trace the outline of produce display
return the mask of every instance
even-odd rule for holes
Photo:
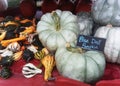
[[[1,33],[0,38],[1,36],[0,43],[0,64],[2,68],[1,73],[0,71],[0,76],[6,79],[10,77],[12,72],[11,72],[10,68],[13,64],[16,61],[20,61],[18,60],[23,59],[26,63],[29,62],[29,61],[34,59],[34,54],[43,48],[43,47],[40,41],[39,40],[38,35],[36,33],[36,24],[35,19],[31,19],[31,20],[29,19],[21,18],[17,16],[17,17],[8,16],[4,18],[0,21],[0,31]],[[8,73],[8,75],[6,75],[3,73],[4,70],[6,74]]]
[[[91,4],[89,0],[40,0],[42,1],[36,0],[21,0],[21,3],[19,3],[19,12],[21,13],[16,16],[8,15],[6,16],[6,11],[10,8],[6,8],[0,11],[0,79],[8,81],[12,79],[14,82],[17,78],[13,75],[15,74],[20,77],[18,80],[26,79],[22,82],[28,83],[30,79],[33,86],[38,86],[39,84],[47,86],[47,85],[54,86],[60,86],[56,84],[58,83],[65,82],[69,79],[76,82],[82,82],[83,86],[110,86],[114,84],[103,84],[102,80],[120,79],[120,66],[119,68],[120,61],[119,56],[120,58],[120,53],[119,28],[120,24],[119,23],[119,1],[103,0],[91,0],[92,2]],[[83,43],[86,43],[85,47],[93,46],[97,47],[97,50],[94,50],[94,48],[89,49],[89,50],[81,48],[80,41],[82,40]],[[83,10],[82,5],[83,7],[84,3],[88,4],[86,8],[88,10]],[[70,82],[67,85],[64,83],[65,86],[71,85],[74,82]],[[63,77],[66,79],[60,81],[59,77]],[[100,49],[99,50],[97,46],[105,49]],[[19,74],[14,72],[19,71]],[[34,3],[38,1],[41,3]],[[35,83],[34,81],[41,81]],[[80,86],[79,84],[74,86]],[[88,7],[91,6],[91,9]],[[1,13],[5,15],[1,15]],[[116,67],[117,64],[117,69]]]

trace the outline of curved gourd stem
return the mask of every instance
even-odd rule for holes
[[[76,53],[81,53],[81,54],[85,52],[86,51],[79,47],[73,47],[69,44],[71,43],[67,43],[66,45],[66,49],[71,52]]]
[[[54,10],[51,14],[52,16],[53,21],[54,20],[56,32],[57,31],[61,30],[60,29],[60,18],[56,12]]]
[[[48,52],[47,48],[43,48],[42,50],[37,52],[34,54],[35,58],[36,59],[40,60],[40,64],[36,67],[41,68],[42,66],[41,61],[45,56],[49,54],[49,50]]]

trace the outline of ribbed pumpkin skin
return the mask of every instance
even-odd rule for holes
[[[69,51],[65,48],[58,48],[55,55],[56,65],[57,68],[60,74],[66,77],[81,81],[88,83],[93,83],[99,80],[103,74],[104,73],[105,65],[105,58],[103,54],[99,52],[95,51],[88,51],[82,54],[78,53],[73,53]]]
[[[56,51],[57,48],[65,45],[66,42],[72,42],[76,41],[77,38],[79,33],[79,30],[77,22],[77,17],[74,15],[69,11],[67,11],[55,10],[55,11],[59,17],[60,18],[60,22],[58,23],[60,26],[59,30],[55,30],[57,29],[56,26],[58,24],[54,23],[57,21],[54,21],[52,16],[51,13],[47,13],[42,16],[40,21],[38,22],[37,27],[37,31],[39,35],[39,38],[43,45],[44,46],[49,50],[52,51]]]
[[[95,21],[96,22],[100,24],[105,25],[109,23],[113,25],[114,26],[120,26],[120,0],[91,0],[94,1],[92,5],[91,11],[92,10],[93,17]]]
[[[94,36],[96,37],[105,38],[106,39],[105,48],[104,46],[104,51],[106,58],[107,61],[110,62],[115,63],[119,63],[120,65],[120,38],[119,40],[120,34],[120,27],[114,27],[105,26],[98,28]]]

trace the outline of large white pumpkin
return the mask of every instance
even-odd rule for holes
[[[93,17],[95,21],[96,22],[102,25],[107,25],[109,23],[115,26],[120,26],[120,0],[90,0],[93,1],[91,10],[93,15]]]
[[[67,11],[55,10],[55,11],[51,13],[47,13],[42,16],[40,21],[38,22],[37,27],[37,32],[39,36],[39,38],[43,45],[44,46],[49,50],[52,51],[56,51],[57,48],[62,46],[65,45],[66,42],[75,42],[77,39],[79,32],[79,30],[77,22],[77,17],[74,15],[69,11]]]
[[[106,62],[105,64],[105,58],[103,53],[96,51],[91,51],[81,52],[78,48],[74,48],[68,47],[69,48],[63,47],[59,47],[61,48],[58,48],[55,54],[56,67],[57,67],[59,73],[65,77],[71,78],[76,80],[81,81],[88,83],[93,83],[97,81],[101,78],[104,73],[105,66]]]
[[[104,51],[106,58],[107,61],[110,62],[115,63],[119,63],[120,65],[120,27],[113,27],[109,25],[108,25],[106,26],[105,26],[98,28],[94,36],[96,37],[105,38],[106,39],[105,48],[104,46]]]

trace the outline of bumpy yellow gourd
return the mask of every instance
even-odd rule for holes
[[[55,65],[55,61],[54,56],[53,56],[49,54],[45,56],[41,61],[41,62],[43,65],[45,69],[44,76],[44,80],[47,81],[48,81],[49,78],[51,78],[51,74],[53,69]]]

